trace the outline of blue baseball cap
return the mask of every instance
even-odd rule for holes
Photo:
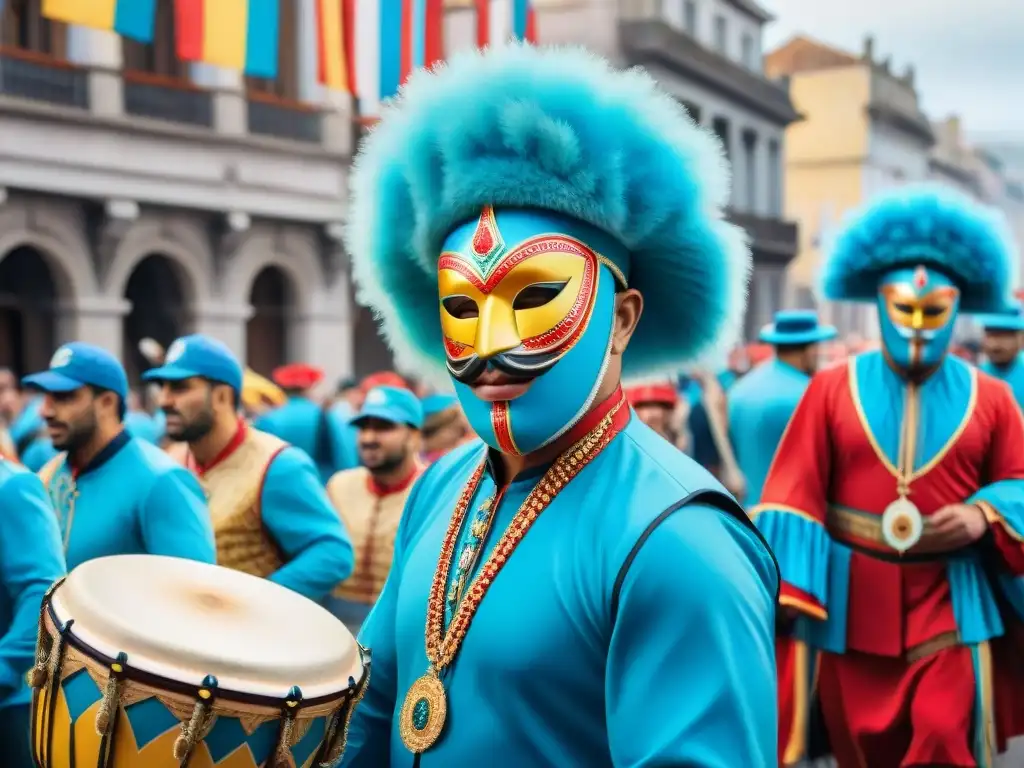
[[[209,381],[228,385],[237,393],[241,393],[243,382],[243,370],[238,360],[228,347],[220,341],[201,334],[193,334],[175,340],[168,349],[163,366],[147,370],[142,377],[145,381],[180,381],[191,378],[202,378]]]
[[[422,404],[415,394],[407,389],[388,386],[380,386],[372,389],[366,394],[363,405],[358,415],[350,422],[358,427],[362,420],[372,418],[399,424],[406,424],[416,429],[422,429],[424,416]]]
[[[26,376],[21,380],[25,386],[51,393],[66,393],[88,386],[111,391],[119,396],[123,411],[127,399],[128,391],[127,375],[120,361],[108,351],[97,346],[82,342],[71,342],[58,348],[51,359],[48,370]]]

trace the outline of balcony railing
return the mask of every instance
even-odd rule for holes
[[[0,47],[0,94],[37,101],[84,109],[89,107],[88,79],[85,71],[69,63],[38,53],[10,47]]]
[[[248,93],[248,130],[250,134],[280,138],[295,141],[319,144],[322,140],[322,125],[320,111],[309,105],[254,91]]]
[[[730,209],[727,213],[727,219],[747,231],[756,261],[771,262],[788,262],[796,255],[798,248],[798,227],[796,223],[779,218],[767,218],[747,213],[743,213]]]
[[[204,127],[213,127],[212,94],[195,86],[189,81],[139,71],[124,71],[124,107],[127,114],[175,123]]]

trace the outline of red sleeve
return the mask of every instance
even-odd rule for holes
[[[985,378],[979,381],[979,394],[991,402],[993,409],[993,430],[987,460],[987,479],[990,485],[1006,481],[1017,481],[1024,484],[1024,417],[1009,387],[1003,382]],[[1001,504],[998,498],[985,498],[977,502],[984,511],[989,522],[995,546],[1006,566],[1016,575],[1024,575],[1024,515],[1019,514],[1024,507],[1024,488],[1014,494],[1020,501],[1008,499],[1006,503]]]
[[[848,373],[846,366],[824,370],[815,375],[794,412],[779,443],[766,479],[758,509],[771,508],[795,512],[824,524],[832,460],[830,421],[832,395],[838,379],[844,381]]]

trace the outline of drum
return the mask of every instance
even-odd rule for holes
[[[32,737],[36,762],[43,768],[181,768],[300,768],[335,765],[344,749],[349,719],[369,680],[369,654],[329,612],[303,597],[269,581],[224,568],[176,558],[141,555],[106,557],[84,563],[51,589],[42,604],[36,666],[28,673],[33,692]]]

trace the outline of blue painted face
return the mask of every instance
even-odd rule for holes
[[[960,291],[948,277],[924,266],[894,270],[885,275],[879,288],[878,305],[883,345],[893,363],[903,369],[927,368],[940,362],[950,346],[959,306]]]
[[[448,366],[461,405],[472,428],[488,445],[506,454],[521,455],[535,451],[565,433],[591,408],[608,361],[614,318],[616,284],[625,285],[626,254],[621,246],[599,230],[577,221],[544,211],[515,209],[496,210],[486,206],[478,219],[456,228],[444,242],[438,268],[441,321]]]

